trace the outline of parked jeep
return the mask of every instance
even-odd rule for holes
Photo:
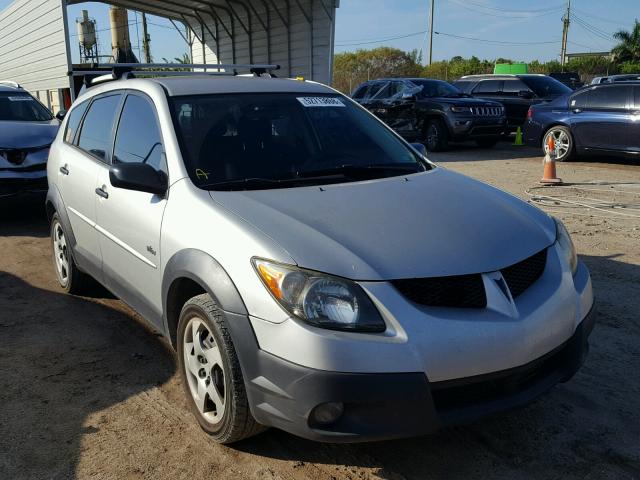
[[[351,97],[367,108],[407,140],[424,142],[429,151],[440,151],[446,149],[449,141],[475,140],[480,147],[493,147],[505,131],[506,123],[505,111],[500,103],[489,100],[474,99],[449,83],[438,80],[414,79],[385,79],[366,82],[359,86]]]

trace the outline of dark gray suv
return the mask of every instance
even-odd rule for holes
[[[352,98],[364,106],[385,122],[399,134],[409,141],[421,141],[425,143],[429,151],[440,151],[446,149],[449,141],[475,140],[482,147],[493,147],[505,131],[506,121],[504,107],[498,102],[475,99],[445,81],[420,78],[411,79],[386,79],[364,82],[353,92]]]

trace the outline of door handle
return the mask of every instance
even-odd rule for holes
[[[67,165],[60,167],[59,171],[64,175],[69,175],[69,171],[67,167]]]
[[[109,194],[102,188],[96,188],[95,191],[96,194],[101,197],[105,199],[107,199],[109,198]]]

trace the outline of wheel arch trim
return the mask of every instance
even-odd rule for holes
[[[223,311],[246,316],[248,312],[240,294],[232,279],[220,263],[208,254],[200,250],[194,249],[185,249],[176,253],[170,258],[165,267],[162,282],[162,293],[163,315],[167,336],[173,340],[174,334],[169,309],[171,308],[170,301],[173,294],[172,289],[178,281],[186,279],[200,286],[220,307]]]
[[[54,184],[49,186],[45,202],[46,211],[49,222],[50,222],[55,212],[59,217],[65,232],[65,234],[70,244],[72,255],[77,243],[67,212],[63,199],[56,185]]]

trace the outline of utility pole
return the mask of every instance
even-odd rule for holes
[[[429,33],[430,37],[429,46],[429,65],[432,65],[433,55],[433,33],[434,33],[433,29],[434,21],[434,4],[435,0],[431,0],[430,8],[429,21]]]
[[[563,19],[563,29],[562,42],[561,57],[560,62],[561,60],[562,72],[564,69],[566,58],[567,48],[568,34],[570,23],[570,18],[571,0],[567,0],[567,10]]]
[[[150,48],[150,36],[148,33],[146,14],[143,11],[142,16],[143,38],[143,50],[144,54],[145,62],[149,64],[152,63]]]

